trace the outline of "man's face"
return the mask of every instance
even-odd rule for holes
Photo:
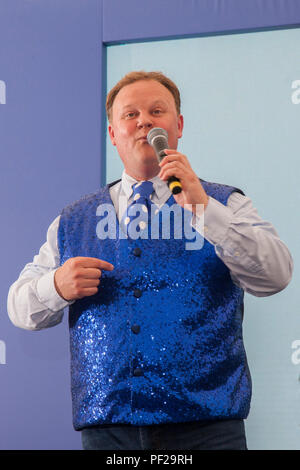
[[[183,116],[177,114],[174,98],[170,91],[166,87],[154,80],[140,80],[122,88],[117,95],[114,101],[112,109],[112,120],[108,128],[110,137],[113,145],[117,147],[118,152],[123,162],[127,174],[137,179],[149,179],[157,174],[160,169],[157,158],[153,149],[148,143],[146,137],[150,129],[156,127],[160,127],[164,129],[168,132],[168,141],[170,149],[177,149],[178,138],[182,137],[183,121]]]

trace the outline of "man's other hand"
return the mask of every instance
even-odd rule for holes
[[[97,293],[100,282],[100,278],[102,274],[102,270],[112,271],[115,267],[110,263],[97,258],[87,257],[74,257],[69,259],[60,267],[56,271],[54,278],[55,287],[59,295],[64,299],[68,301],[79,299],[87,296],[91,296]]]

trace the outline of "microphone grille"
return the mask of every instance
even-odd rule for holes
[[[165,129],[156,127],[156,128],[151,129],[147,135],[147,139],[149,144],[153,146],[153,141],[158,137],[164,138],[168,140],[168,134],[166,130]]]

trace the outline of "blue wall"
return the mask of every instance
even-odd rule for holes
[[[51,0],[34,2],[21,0],[0,1],[0,80],[6,84],[6,104],[0,104],[0,143],[1,161],[0,182],[2,263],[0,288],[1,294],[0,340],[6,344],[6,364],[0,364],[1,387],[0,392],[0,449],[75,449],[81,447],[80,436],[72,427],[68,331],[66,321],[55,328],[39,332],[30,332],[15,328],[7,318],[6,299],[10,284],[15,281],[24,265],[32,259],[46,239],[47,227],[64,206],[81,195],[94,191],[99,187],[101,156],[99,136],[101,132],[100,109],[101,87],[99,87],[101,70],[101,10],[96,0]]]

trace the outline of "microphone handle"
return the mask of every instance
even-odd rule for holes
[[[177,177],[173,176],[172,176],[168,178],[167,183],[169,188],[172,193],[173,194],[177,194],[181,193],[182,190],[182,186],[180,181]]]
[[[168,186],[172,194],[177,194],[181,193],[182,189],[182,186],[180,181],[177,177],[173,176],[172,176],[168,178],[167,183]],[[161,160],[167,155],[163,152],[161,152],[159,156],[161,162]]]

